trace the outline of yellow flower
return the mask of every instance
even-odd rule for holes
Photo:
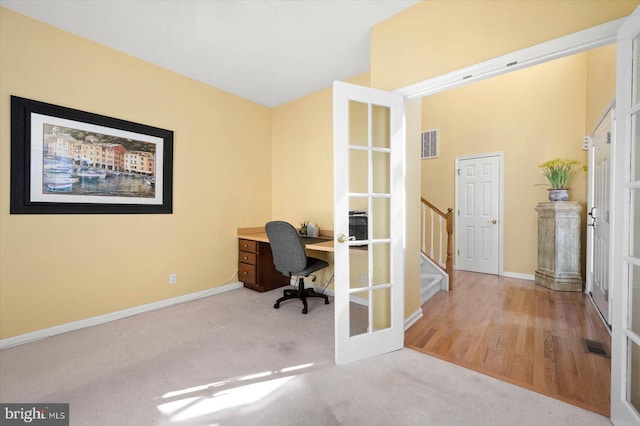
[[[550,160],[543,163],[538,166],[543,170],[543,175],[547,178],[552,189],[566,189],[566,185],[569,178],[573,173],[573,167],[579,163],[574,160],[562,159],[558,158],[556,159]]]

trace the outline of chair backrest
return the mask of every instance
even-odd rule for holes
[[[275,268],[283,274],[290,276],[302,271],[307,267],[307,257],[303,242],[301,240],[295,228],[289,223],[282,221],[271,221],[266,224],[265,228],[271,247]]]

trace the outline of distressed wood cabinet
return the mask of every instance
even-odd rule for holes
[[[583,291],[583,284],[581,273],[580,241],[581,225],[581,215],[582,207],[580,202],[565,201],[539,203],[536,209],[538,216],[538,264],[535,273],[535,283],[553,290],[562,291]]]

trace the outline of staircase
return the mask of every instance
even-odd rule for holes
[[[448,291],[453,289],[453,246],[452,242],[453,230],[453,210],[449,208],[446,214],[422,197],[421,202],[421,252],[420,261],[421,305],[435,295],[439,290]]]
[[[448,286],[449,276],[436,265],[425,255],[421,252],[420,259],[420,283],[421,285],[420,290],[421,305],[423,304],[440,291],[448,291]]]

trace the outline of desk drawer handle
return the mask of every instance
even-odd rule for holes
[[[244,256],[244,259],[246,260],[249,258],[246,256]]]
[[[248,273],[245,271],[244,270],[243,275],[246,275]]]
[[[243,244],[244,249],[245,248],[249,246],[247,244]]]

